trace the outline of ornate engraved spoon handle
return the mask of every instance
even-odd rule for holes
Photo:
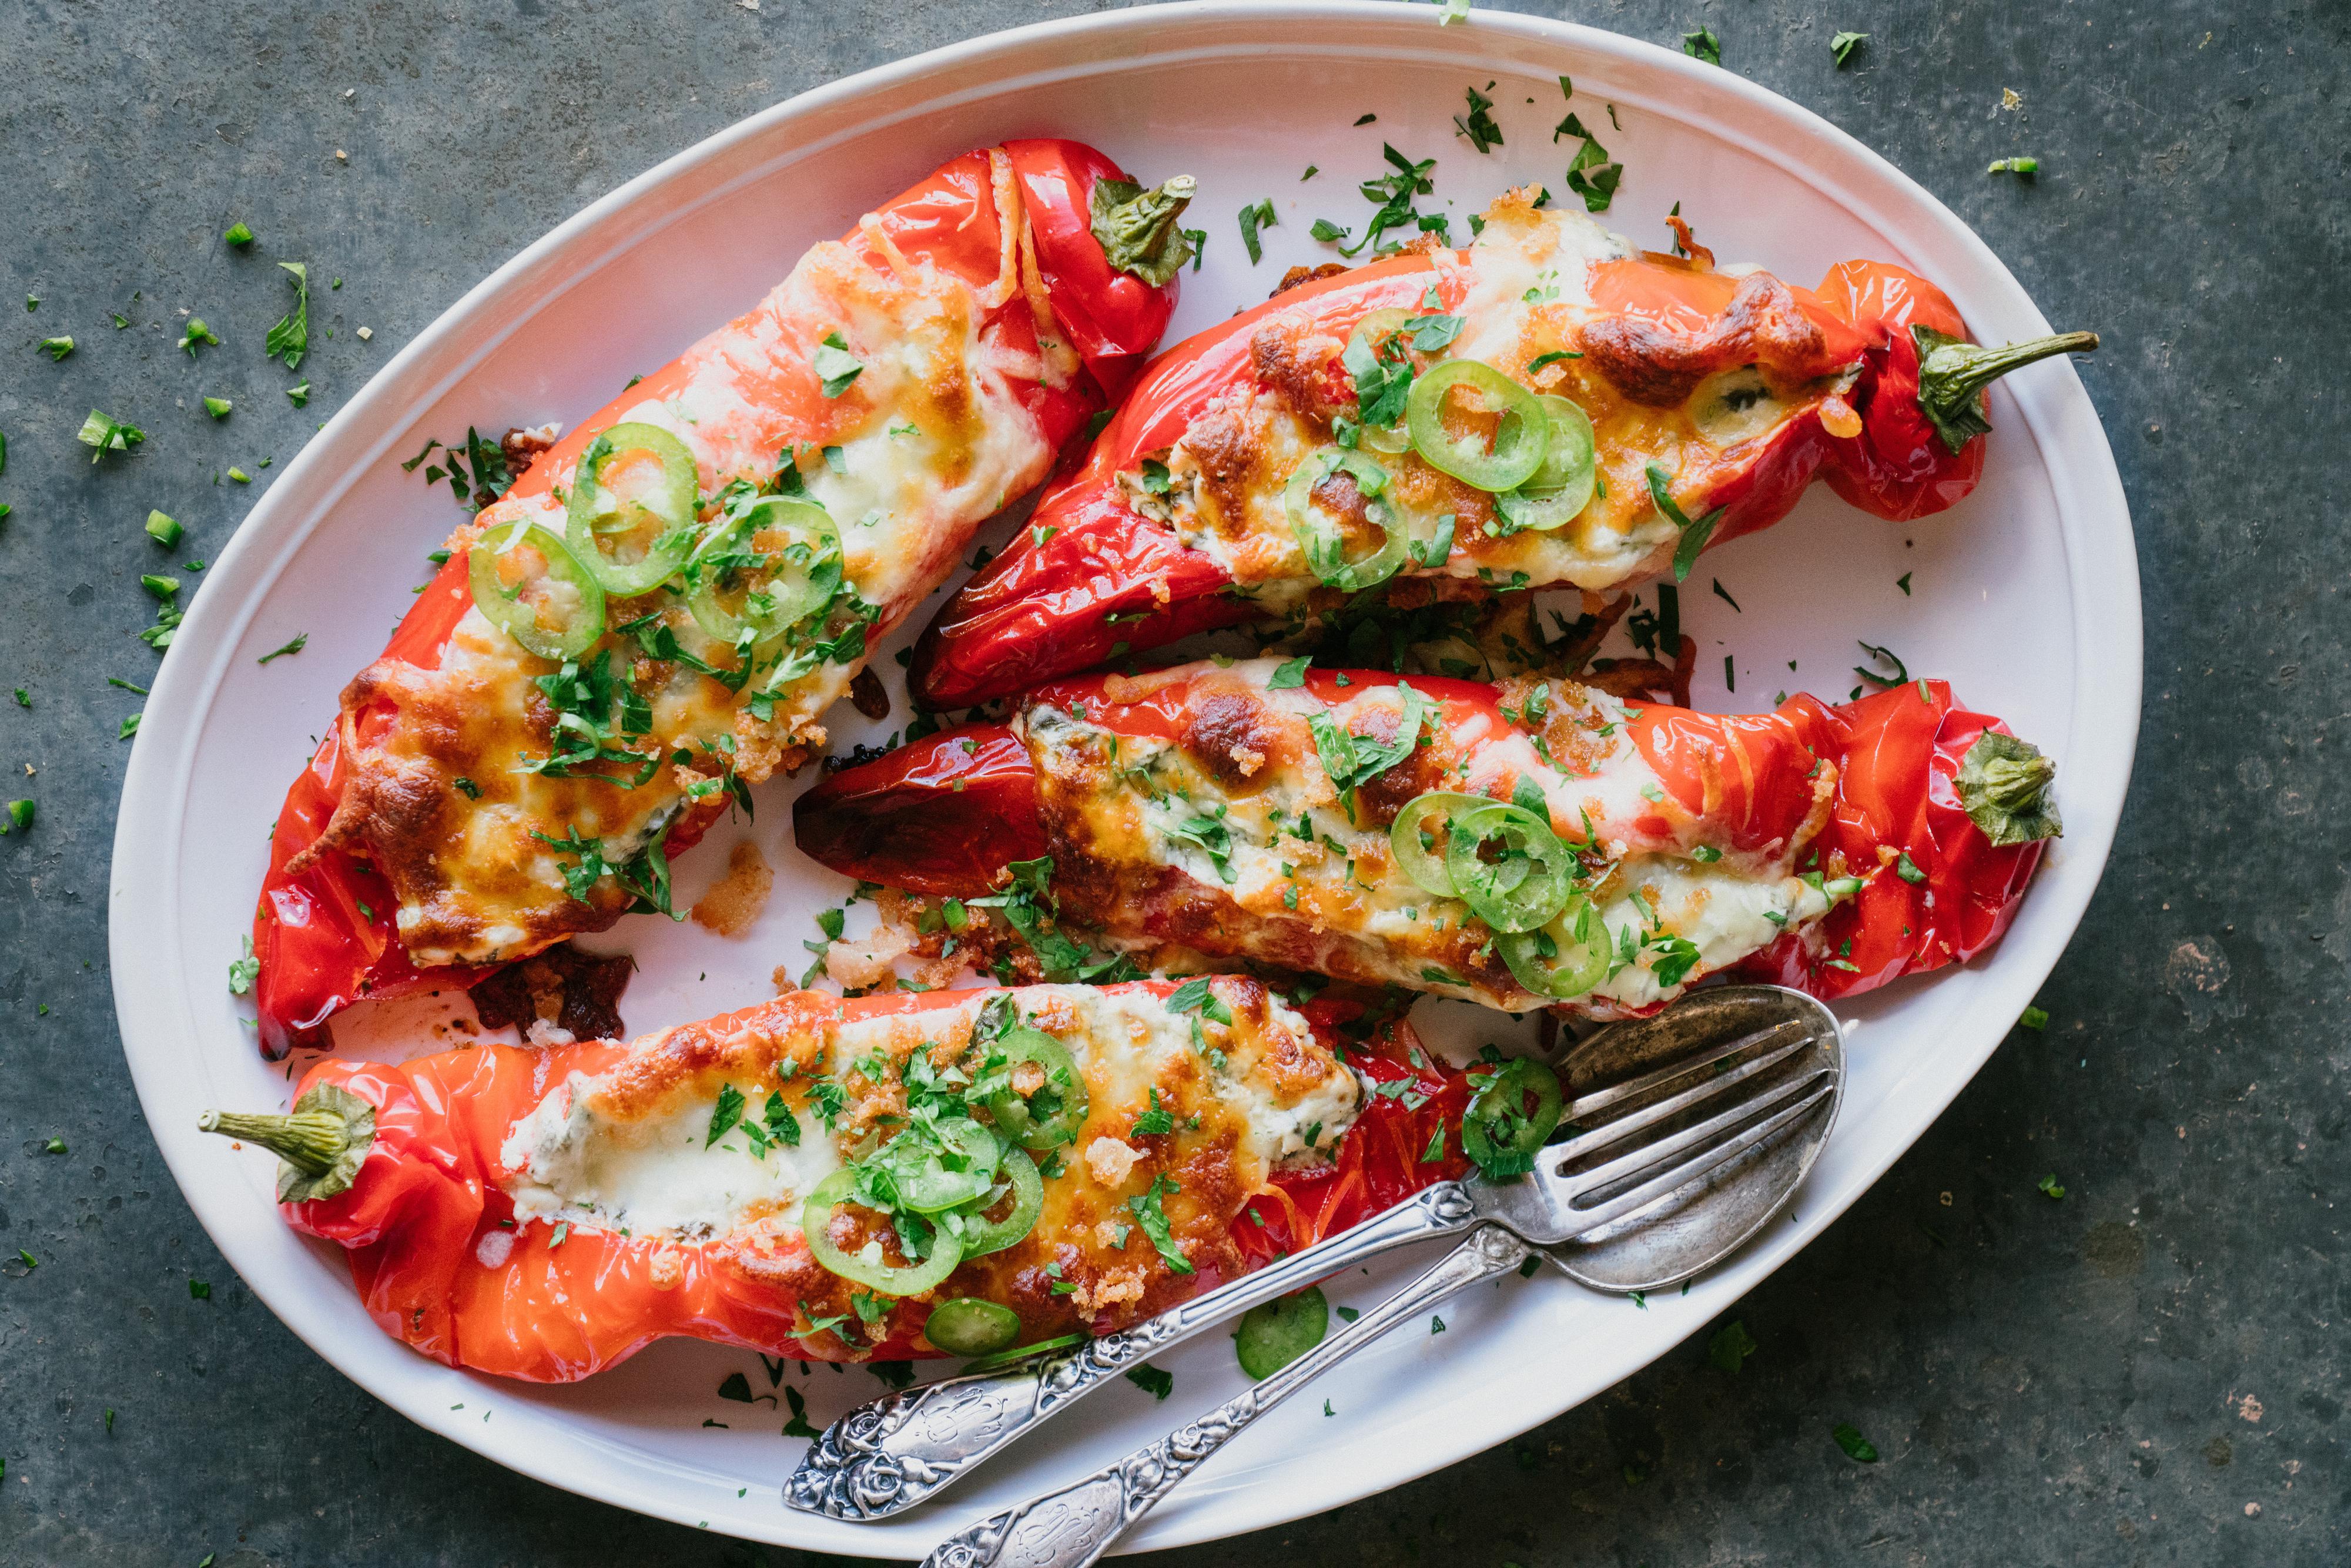
[[[947,1539],[924,1561],[926,1568],[1088,1568],[1167,1492],[1248,1425],[1323,1372],[1387,1332],[1470,1285],[1516,1270],[1531,1253],[1527,1244],[1497,1225],[1480,1226],[1440,1263],[1344,1330],[1217,1410],[1069,1487],[991,1516]]]
[[[1459,1183],[1447,1182],[1311,1249],[1290,1256],[1126,1331],[1093,1339],[1083,1347],[1004,1372],[952,1378],[870,1403],[834,1423],[810,1448],[783,1490],[789,1507],[856,1522],[887,1518],[925,1500],[965,1471],[1133,1365],[1223,1321],[1408,1242],[1460,1232],[1476,1218],[1471,1196]]]

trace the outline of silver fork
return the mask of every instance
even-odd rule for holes
[[[1817,1061],[1779,1072],[1718,1052],[1698,1053],[1722,1082],[1749,1086],[1729,1106],[1645,1072],[1614,1104],[1624,1108],[1609,1124],[1545,1149],[1531,1179],[1486,1189],[1512,1198],[1498,1202],[1446,1259],[1349,1326],[1211,1413],[1071,1485],[992,1515],[948,1538],[925,1559],[925,1568],[1088,1568],[1182,1479],[1258,1417],[1396,1325],[1415,1322],[1454,1293],[1520,1268],[1538,1250],[1589,1234],[1595,1212],[1638,1218],[1652,1205],[1667,1208],[1693,1187],[1720,1193],[1711,1183],[1728,1163],[1755,1157],[1753,1176],[1774,1194],[1771,1209],[1794,1188],[1833,1120],[1842,1076],[1841,1052],[1832,1019]],[[1702,1226],[1674,1228],[1670,1254],[1653,1254],[1686,1275],[1721,1255]],[[1794,1162],[1773,1159],[1771,1150],[1793,1136],[1810,1145]],[[1634,1149],[1587,1166],[1594,1153],[1630,1137]],[[1683,1218],[1706,1214],[1709,1198],[1702,1193],[1682,1206]],[[1645,1113],[1671,1103],[1680,1109],[1661,1121]],[[1740,1009],[1708,1004],[1714,1021]]]
[[[1531,1179],[1443,1182],[1363,1224],[1126,1330],[1013,1368],[955,1377],[874,1400],[834,1422],[810,1448],[783,1490],[789,1507],[855,1522],[885,1519],[926,1500],[967,1470],[1131,1367],[1233,1316],[1411,1242],[1477,1229],[1469,1241],[1404,1294],[1439,1288],[1439,1297],[1521,1263],[1529,1252],[1511,1235],[1541,1244],[1639,1230],[1661,1213],[1677,1242],[1662,1254],[1653,1246],[1623,1258],[1558,1258],[1572,1275],[1607,1289],[1656,1288],[1693,1275],[1739,1246],[1779,1202],[1726,1204],[1713,1195],[1761,1159],[1773,1161],[1772,1182],[1792,1191],[1827,1128],[1843,1080],[1836,1019],[1813,998],[1770,986],[1700,992],[1652,1019],[1615,1026],[1577,1045],[1563,1063],[1571,1094],[1562,1120],[1580,1131],[1545,1149]],[[1144,1469],[1165,1484],[1147,1489],[1144,1472],[1104,1471],[1071,1490],[1142,1500],[1127,1521],[1256,1415],[1321,1368],[1401,1319],[1381,1308],[1240,1398],[1252,1407],[1211,1436],[1205,1422],[1179,1431]],[[1687,1226],[1687,1218],[1729,1208],[1737,1223]],[[1464,1260],[1511,1255],[1497,1268]],[[1787,1158],[1796,1134],[1811,1147]]]

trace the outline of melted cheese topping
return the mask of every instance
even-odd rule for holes
[[[840,1022],[836,998],[803,993],[729,1018],[648,1036],[614,1069],[557,1085],[508,1131],[501,1156],[517,1218],[720,1245],[748,1268],[785,1278],[811,1313],[845,1310],[850,1286],[812,1264],[799,1233],[802,1200],[825,1176],[894,1136],[906,1112],[905,1063],[919,1051],[943,1067],[963,1055],[987,992],[950,993],[922,1011]],[[1074,1143],[1044,1156],[1044,1210],[1028,1239],[966,1264],[925,1300],[972,1294],[1013,1304],[1038,1320],[1125,1321],[1185,1289],[1125,1207],[1165,1176],[1177,1186],[1160,1199],[1175,1237],[1201,1273],[1236,1263],[1225,1229],[1276,1168],[1322,1166],[1358,1112],[1363,1090],[1299,1016],[1252,979],[1217,978],[1211,988],[1233,1020],[1222,1025],[1207,1011],[1179,1013],[1144,987],[1030,986],[1013,994],[1024,1019],[1061,1042],[1082,1073],[1091,1104]],[[768,1096],[781,1097],[800,1129],[799,1145],[762,1145],[743,1124],[765,1125]],[[739,1095],[743,1121],[711,1137],[714,1109]],[[1173,1124],[1167,1134],[1138,1134],[1135,1124],[1155,1108]]]
[[[1570,844],[1582,841],[1588,819],[1601,870],[1586,886],[1625,962],[1573,1008],[1599,1019],[1643,1011],[1826,914],[1831,903],[1821,876],[1796,868],[1824,816],[1834,769],[1816,780],[1813,814],[1791,839],[1746,851],[1718,843],[1707,820],[1678,808],[1626,731],[1625,706],[1603,691],[1554,683],[1547,733],[1573,732],[1574,746],[1537,747],[1529,731],[1479,716],[1452,729],[1440,721],[1415,754],[1358,789],[1351,813],[1319,759],[1307,716],[1322,712],[1353,734],[1392,737],[1401,716],[1401,690],[1379,685],[1329,708],[1302,688],[1270,689],[1277,660],[1182,667],[1165,675],[1189,681],[1187,731],[1165,742],[1119,734],[1061,707],[1031,706],[1016,721],[1039,769],[1040,807],[1056,854],[1056,893],[1131,948],[1168,941],[1374,984],[1393,984],[1519,1012],[1554,1004],[1523,988],[1490,946],[1491,933],[1459,899],[1431,894],[1395,866],[1388,828],[1411,797],[1437,789],[1509,799],[1521,779],[1543,791],[1553,826]],[[1698,960],[1668,984],[1657,970],[1678,952],[1660,938],[1679,938],[1697,948]]]
[[[1557,530],[1508,532],[1489,497],[1432,468],[1415,453],[1363,452],[1387,473],[1384,498],[1413,540],[1433,540],[1444,517],[1454,518],[1453,548],[1441,562],[1406,567],[1405,574],[1468,579],[1483,584],[1607,590],[1667,569],[1679,531],[1653,504],[1646,471],[1654,463],[1672,476],[1670,492],[1687,495],[1737,458],[1738,450],[1809,409],[1829,387],[1814,382],[1782,384],[1752,365],[1707,378],[1678,407],[1658,408],[1630,401],[1577,350],[1583,326],[1603,315],[1591,296],[1592,268],[1635,255],[1631,244],[1579,211],[1535,211],[1514,194],[1496,203],[1478,240],[1467,251],[1434,256],[1442,308],[1466,323],[1442,358],[1479,360],[1536,391],[1573,400],[1593,422],[1600,484],[1593,501]],[[1294,390],[1264,378],[1267,359],[1295,367],[1335,364],[1344,341],[1315,329],[1311,304],[1259,328],[1260,375],[1224,396],[1163,456],[1171,475],[1164,499],[1121,479],[1136,508],[1168,524],[1186,546],[1212,555],[1271,612],[1286,612],[1315,585],[1283,502],[1290,475],[1333,439],[1328,408],[1303,407]],[[1576,355],[1529,370],[1537,359],[1561,350]],[[1358,551],[1376,548],[1376,535],[1366,532]]]
[[[517,764],[549,754],[553,715],[535,680],[554,671],[475,611],[465,612],[436,671],[381,661],[355,684],[346,712],[361,715],[379,697],[396,706],[390,727],[358,748],[353,787],[367,809],[369,849],[399,894],[398,933],[418,965],[496,962],[520,956],[571,932],[605,927],[632,900],[609,875],[575,899],[565,879],[586,865],[585,841],[606,866],[622,867],[695,803],[723,803],[716,780],[729,768],[755,784],[825,742],[818,717],[842,695],[865,661],[823,662],[778,685],[758,676],[738,692],[684,664],[647,658],[637,638],[609,632],[598,652],[650,706],[651,732],[628,743],[665,761],[643,786],[522,772]],[[978,524],[1043,477],[1051,454],[1012,380],[1039,373],[1035,352],[999,343],[977,288],[921,262],[894,274],[877,271],[844,244],[817,246],[760,307],[688,351],[674,392],[622,413],[674,433],[695,457],[705,497],[732,481],[770,479],[780,450],[793,451],[808,497],[825,507],[841,533],[846,585],[876,611],[868,646],[898,623],[950,569]],[[674,593],[659,592],[608,604],[611,628],[653,613],[691,654],[722,669],[736,663],[732,651],[701,631]],[[496,504],[451,542],[457,549],[490,529],[525,518],[562,536],[567,474],[548,493]],[[808,361],[833,331],[864,367],[841,396],[822,398]],[[854,623],[837,615],[827,637]]]

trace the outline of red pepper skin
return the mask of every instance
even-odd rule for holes
[[[1806,694],[1783,707],[1820,737],[1814,748],[1840,768],[1839,787],[1830,822],[1818,841],[1825,859],[1833,851],[1865,882],[1858,895],[1830,911],[1816,946],[1787,936],[1746,962],[1748,974],[1830,999],[1973,958],[2003,935],[2042,857],[2043,842],[1995,847],[1966,813],[1954,783],[1963,757],[1986,730],[2011,733],[1999,719],[1956,706],[1947,683],[1928,679],[1831,707]],[[1906,856],[1922,879],[1915,883],[1900,873],[1896,856]]]
[[[314,1066],[301,1087],[335,1084],[376,1106],[375,1140],[349,1189],[330,1198],[279,1206],[289,1226],[344,1247],[367,1312],[385,1333],[445,1364],[538,1383],[572,1382],[620,1363],[657,1339],[684,1335],[800,1360],[840,1360],[843,1353],[830,1336],[798,1337],[798,1297],[754,1278],[733,1260],[727,1240],[697,1244],[572,1228],[558,1243],[546,1222],[514,1227],[500,1150],[514,1123],[572,1072],[597,1074],[625,1058],[628,1047],[604,1040],[539,1050],[486,1046],[420,1057],[400,1065],[328,1061]],[[1374,1101],[1340,1145],[1336,1177],[1279,1175],[1256,1204],[1313,1208],[1329,1232],[1465,1168],[1458,1156],[1424,1166],[1402,1159],[1394,1145],[1416,1135],[1416,1160],[1437,1115],[1458,1117],[1468,1094],[1461,1074],[1428,1065],[1407,1027],[1397,1023],[1347,1058],[1374,1080],[1412,1075],[1431,1103],[1411,1113],[1393,1101]],[[851,1019],[920,1010],[936,999],[904,993],[849,1000],[807,992],[784,1003]],[[937,1356],[919,1337],[924,1306],[893,1308],[888,1337],[870,1354],[877,1361]],[[1230,1232],[1252,1267],[1270,1259],[1262,1228],[1241,1212]],[[1317,1003],[1307,1016],[1322,1030],[1361,1013],[1353,1004]],[[1165,996],[1173,982],[1136,983]]]
[[[1359,1074],[1376,1085],[1407,1079],[1425,1102],[1415,1109],[1399,1098],[1377,1096],[1369,1100],[1340,1145],[1331,1171],[1277,1174],[1269,1191],[1252,1198],[1232,1228],[1232,1236],[1253,1269],[1340,1233],[1441,1180],[1458,1179],[1470,1174],[1470,1163],[1461,1152],[1459,1128],[1470,1097],[1466,1074],[1437,1067],[1426,1054],[1408,1050],[1409,1030],[1401,1027],[1384,1040],[1381,1055],[1351,1050],[1347,1060]],[[1442,1133],[1442,1155],[1433,1162],[1424,1156]]]
[[[1838,769],[1829,822],[1813,842],[1826,875],[1855,874],[1865,885],[1815,927],[1815,941],[1792,932],[1735,967],[1828,999],[1965,960],[1989,947],[2005,929],[2040,859],[2041,844],[1996,848],[1963,810],[1954,783],[1963,756],[1987,728],[2007,731],[1998,719],[1955,706],[1947,682],[1917,681],[1855,702],[1831,706],[1802,694],[1771,714],[1715,716],[1658,704],[1645,704],[1627,731],[1666,792],[1715,826],[1724,845],[1747,850],[1791,839],[1810,811],[1816,759]],[[842,874],[945,896],[975,897],[994,890],[993,867],[1048,852],[1033,788],[1020,789],[1020,744],[1006,726],[965,726],[832,776],[795,802],[796,839],[803,852]],[[1076,677],[1041,688],[1028,700],[1065,708],[1081,705],[1091,722],[1138,738],[1176,739],[1186,727],[1184,684],[1161,684],[1124,699],[1102,677]],[[951,863],[927,862],[901,825],[956,810],[955,781],[985,771],[987,806],[957,818],[958,858]],[[1496,688],[1469,681],[1413,675],[1410,685],[1442,706],[1447,726],[1480,718],[1496,732],[1507,729]],[[1306,691],[1328,704],[1399,678],[1391,673],[1313,668],[1306,673]],[[1188,927],[1152,934],[1220,956],[1215,931]],[[1667,821],[1643,818],[1631,825],[1637,832],[1669,838]],[[1924,879],[1913,884],[1897,869],[1904,854]]]
[[[836,870],[862,865],[892,868],[891,885],[947,896],[985,893],[1004,864],[1049,853],[1047,840],[1036,821],[1033,768],[1026,747],[1000,725],[973,725],[944,731],[834,776],[800,798],[824,797],[818,810],[801,817],[802,847]]]
[[[289,790],[272,838],[271,862],[256,907],[253,936],[260,1046],[272,1061],[298,1045],[319,1046],[331,1014],[362,998],[382,998],[434,987],[466,988],[493,970],[461,967],[417,968],[407,960],[392,922],[397,903],[386,880],[349,853],[329,849],[297,873],[287,863],[319,838],[341,798],[347,772],[338,734],[330,733]],[[1155,287],[1110,267],[1091,233],[1091,198],[1097,179],[1125,177],[1114,163],[1091,147],[1071,141],[1035,138],[1004,144],[1035,244],[1039,274],[1087,372],[1057,388],[1040,381],[1024,384],[1023,399],[1054,446],[1063,444],[1130,383],[1175,309],[1177,284]],[[998,275],[1000,234],[988,156],[983,150],[955,159],[878,210],[881,226],[899,251],[983,285]],[[449,635],[472,606],[464,540],[398,626],[382,656],[428,669],[436,667]],[[685,373],[683,360],[637,382],[582,423],[520,476],[508,494],[526,498],[545,492],[594,437],[629,408],[674,391]],[[665,842],[672,858],[695,843],[719,811],[700,807],[683,817]],[[1003,320],[1017,327],[1029,313],[1018,294],[1002,308]],[[867,255],[885,265],[868,237]]]
[[[1250,339],[1270,314],[1306,310],[1317,331],[1341,342],[1367,312],[1390,306],[1414,307],[1443,270],[1432,256],[1398,256],[1287,291],[1169,350],[1155,361],[1079,470],[1047,489],[1025,532],[952,597],[917,643],[908,680],[915,702],[935,711],[969,707],[1183,635],[1258,620],[1223,566],[1127,505],[1116,477],[1176,441],[1217,399],[1255,383]],[[1698,479],[1678,498],[1691,517],[1723,507],[1708,547],[1764,528],[1786,517],[1815,477],[1824,474],[1844,498],[1882,518],[1907,519],[1951,507],[1975,486],[1984,460],[1980,441],[1951,455],[1917,407],[1917,351],[1907,329],[1916,324],[1962,338],[1965,329],[1949,298],[1931,284],[1892,264],[1849,261],[1831,269],[1820,290],[1787,290],[1821,338],[1823,358],[1859,369],[1845,402],[1815,403]],[[1601,310],[1695,338],[1725,321],[1739,279],[1663,256],[1604,262],[1592,270],[1592,296]],[[1862,415],[1858,435],[1835,437],[1821,423],[1829,411]]]
[[[1863,418],[1859,434],[1843,438],[1821,433],[1833,456],[1823,476],[1834,491],[1852,505],[1888,520],[1904,521],[1942,511],[1966,497],[1979,482],[1984,461],[1984,443],[1970,440],[1957,455],[1948,449],[1920,410],[1919,353],[1909,329],[1916,325],[1959,339],[1968,335],[1955,306],[1939,288],[1896,266],[1851,260],[1832,267],[1819,290],[1846,319],[1865,325],[1873,340],[1865,354],[1866,370],[1850,399]]]

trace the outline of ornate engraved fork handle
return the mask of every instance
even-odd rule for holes
[[[991,1516],[947,1539],[925,1560],[925,1568],[1087,1568],[1176,1484],[1246,1427],[1329,1368],[1389,1331],[1469,1286],[1515,1270],[1531,1254],[1527,1244],[1497,1225],[1480,1226],[1440,1263],[1335,1336],[1213,1412],[1069,1487]]]
[[[1409,1242],[1459,1232],[1474,1221],[1472,1199],[1460,1184],[1447,1181],[1342,1234],[1205,1294],[1128,1330],[1092,1340],[1082,1347],[1006,1372],[956,1377],[871,1402],[831,1425],[810,1448],[783,1490],[789,1507],[852,1521],[884,1519],[925,1500],[965,1471],[1133,1365],[1222,1321]]]

